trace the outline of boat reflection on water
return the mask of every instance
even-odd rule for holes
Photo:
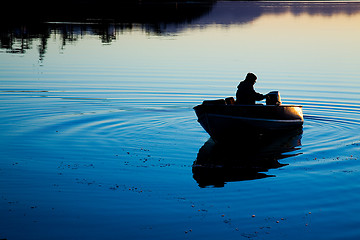
[[[192,167],[193,177],[201,188],[210,186],[219,187],[223,187],[228,182],[259,179],[269,177],[275,177],[275,175],[269,175],[265,173],[270,169],[280,168],[289,164],[279,163],[279,160],[301,154],[298,150],[302,149],[301,148],[302,128],[280,134],[272,135],[265,135],[249,138],[229,144],[229,143],[224,144],[216,143],[210,138],[200,149]]]

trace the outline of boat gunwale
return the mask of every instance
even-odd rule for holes
[[[238,104],[223,104],[225,105],[219,104],[213,104],[209,103],[205,104],[201,103],[203,104],[199,104],[192,108],[195,108],[199,106],[225,106],[242,107],[298,107],[302,108],[304,106],[300,105],[288,104],[274,105],[255,104],[254,105]]]
[[[260,121],[275,122],[292,123],[292,122],[294,123],[299,122],[297,123],[302,123],[305,121],[301,119],[274,119],[256,118],[251,118],[247,117],[235,116],[221,114],[209,113],[204,113],[207,115],[211,115],[211,116],[227,118],[239,119],[253,121]]]

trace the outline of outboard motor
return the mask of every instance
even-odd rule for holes
[[[266,105],[281,105],[281,100],[280,95],[278,91],[273,91],[269,93],[268,92],[266,99]]]

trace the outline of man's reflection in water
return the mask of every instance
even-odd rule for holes
[[[210,138],[200,149],[198,153],[197,158],[194,162],[192,170],[193,172],[193,177],[201,187],[213,186],[216,187],[223,187],[226,182],[260,179],[268,177],[276,177],[273,175],[268,175],[264,173],[271,169],[279,168],[288,165],[279,163],[279,160],[301,154],[299,151],[292,153],[291,152],[301,149],[302,128],[294,131],[273,135],[269,135],[255,136],[234,144],[220,144],[216,143]]]

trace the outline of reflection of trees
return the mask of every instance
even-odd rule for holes
[[[338,2],[315,3],[304,2],[217,2],[213,0],[190,1],[180,0],[175,1],[159,0],[139,0],[126,2],[109,0],[106,5],[100,4],[98,0],[63,1],[61,6],[54,8],[53,3],[41,0],[22,7],[15,15],[0,15],[0,50],[7,53],[22,54],[33,47],[34,43],[38,41],[39,61],[42,62],[46,53],[48,39],[52,34],[62,39],[61,49],[67,45],[77,41],[86,35],[97,35],[103,44],[108,44],[115,40],[122,33],[131,31],[136,28],[140,29],[146,33],[160,35],[177,32],[188,26],[189,22],[202,25],[217,23],[222,24],[245,24],[265,14],[280,14],[289,12],[295,15],[304,14],[330,16],[337,14],[355,14],[360,12],[360,4],[355,2],[342,3]],[[6,9],[6,5],[2,9]]]
[[[133,28],[133,24],[98,24],[94,25],[80,24],[49,24],[39,23],[37,27],[21,25],[6,29],[0,27],[0,47],[5,53],[19,54],[23,54],[28,50],[32,49],[36,42],[40,42],[37,47],[39,52],[39,62],[43,60],[46,53],[48,40],[52,34],[56,37],[60,37],[61,41],[61,49],[63,49],[66,45],[74,43],[86,35],[94,35],[99,36],[99,38],[104,45],[116,40],[117,35],[122,33],[126,30],[130,30]]]
[[[39,32],[44,32],[37,29],[35,32],[26,26],[21,25],[21,26],[14,28],[10,29],[3,29],[0,33],[0,46],[2,49],[6,49],[6,52],[15,53],[23,53],[27,50],[30,49],[33,44],[33,40],[43,37],[41,36],[44,34]]]
[[[68,4],[65,10],[63,5],[57,8],[48,5],[46,1],[38,1],[22,8],[14,15],[4,16],[0,17],[0,48],[7,53],[23,54],[33,46],[35,41],[39,41],[38,49],[40,63],[44,58],[47,47],[47,42],[51,34],[62,37],[62,49],[68,44],[78,41],[85,35],[94,35],[98,36],[102,43],[107,44],[115,40],[117,36],[125,31],[131,31],[135,26],[140,28],[147,32],[158,34],[163,34],[168,24],[181,24],[185,22],[190,22],[204,14],[209,12],[213,4],[213,0],[205,0],[187,3],[187,1],[167,1],[163,0],[151,1],[146,0],[136,1],[109,1],[106,5],[102,4],[95,0],[86,0],[82,1],[76,1],[62,2]],[[28,19],[33,19],[29,23]]]
[[[19,25],[19,26],[8,28],[0,27],[0,48],[5,50],[5,52],[9,53],[22,54],[33,47],[35,41],[39,41],[38,49],[39,53],[39,61],[42,61],[45,55],[47,47],[47,41],[50,36],[50,30],[46,26],[42,25],[36,25],[34,26],[30,25]]]
[[[47,39],[49,38],[49,34],[47,35],[42,35],[40,38],[40,44],[38,45],[39,55],[39,62],[42,63],[43,59],[44,59],[47,47]]]
[[[264,15],[279,15],[287,13],[297,16],[305,14],[312,16],[332,16],[340,14],[348,15],[357,14],[360,12],[360,6],[359,2],[311,2],[286,1],[282,2],[276,1],[277,2],[267,1],[264,2],[260,1],[229,1],[225,2],[218,2],[213,8],[210,14],[204,16],[200,19],[196,20],[194,24],[202,24],[204,25],[214,23],[225,25],[236,24],[244,24],[249,23]]]

